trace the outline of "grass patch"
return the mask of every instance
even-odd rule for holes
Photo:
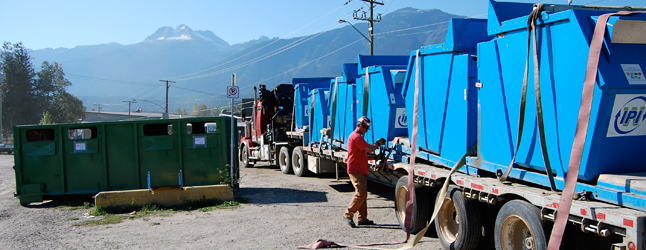
[[[57,209],[69,211],[85,209],[90,209],[94,207],[92,203],[85,201],[81,201],[78,200],[74,201],[67,201],[53,209]]]
[[[77,217],[72,217],[67,220],[73,221],[76,221],[80,219]]]
[[[162,208],[161,206],[154,204],[149,204],[139,207],[131,206],[125,209],[118,210],[110,209],[104,209],[99,207],[95,207],[90,203],[84,204],[79,208],[74,207],[73,210],[85,208],[89,209],[87,216],[88,215],[101,218],[90,219],[76,223],[72,226],[92,226],[116,224],[120,223],[126,219],[141,219],[144,221],[148,221],[150,216],[159,216],[166,217],[170,214],[179,211],[188,211],[188,212],[196,210],[202,212],[207,212],[219,209],[230,209],[239,207],[240,204],[251,203],[250,199],[243,197],[234,197],[234,201],[222,201],[214,199],[208,200],[190,201],[181,206],[169,208]],[[71,220],[81,220],[77,217],[68,219]]]
[[[102,216],[107,215],[110,211],[102,209],[103,208],[98,207],[94,207],[90,209],[88,213],[91,216]]]
[[[88,220],[77,223],[76,223],[72,226],[95,226],[102,225],[117,224],[128,218],[128,216],[111,214],[108,214],[99,219],[93,220]]]

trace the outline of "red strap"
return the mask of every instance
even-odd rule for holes
[[[564,187],[548,246],[548,250],[558,250],[560,246],[567,220],[568,220],[573,196],[577,181],[587,133],[593,98],[594,86],[596,81],[600,54],[606,29],[606,25],[609,17],[616,15],[628,15],[638,13],[646,13],[643,11],[622,11],[615,13],[610,13],[599,16],[591,42],[588,58],[586,72],[576,130],[569,163]]]

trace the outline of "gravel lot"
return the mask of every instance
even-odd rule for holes
[[[2,249],[292,249],[324,239],[344,244],[402,241],[406,234],[400,229],[394,214],[393,188],[369,182],[369,217],[379,225],[352,229],[343,220],[343,213],[353,194],[352,186],[347,178],[337,181],[334,175],[301,178],[282,174],[277,167],[258,164],[252,168],[241,170],[241,187],[234,195],[250,199],[250,203],[245,203],[234,209],[216,209],[205,213],[197,210],[160,213],[139,218],[125,220],[117,224],[93,226],[75,226],[75,224],[88,220],[101,220],[102,216],[91,218],[84,216],[90,210],[85,208],[73,210],[63,206],[65,201],[49,201],[24,207],[20,206],[17,198],[12,197],[15,190],[15,178],[13,168],[13,156],[2,154],[0,158],[0,245]],[[441,245],[432,231],[413,249],[441,249]],[[383,247],[396,248],[401,245]]]

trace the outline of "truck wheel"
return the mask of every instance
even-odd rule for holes
[[[496,249],[508,250],[515,249],[525,249],[542,250],[547,249],[547,245],[543,223],[540,216],[540,210],[536,207],[525,201],[519,200],[512,200],[503,205],[498,214],[496,219],[494,232]]]
[[[242,149],[240,158],[242,165],[244,168],[248,168],[252,166],[251,165],[249,161],[248,149],[247,145],[244,145]]]
[[[282,173],[287,174],[291,174],[292,172],[292,167],[291,160],[292,162],[291,153],[292,149],[286,146],[282,146],[280,150],[278,160],[278,164]]]
[[[307,162],[303,156],[302,147],[298,146],[300,147],[295,147],[292,154],[292,167],[293,171],[296,176],[302,177],[306,176],[309,172],[307,168]]]
[[[430,201],[435,199],[431,195],[435,193],[428,187],[415,183],[414,186],[415,191],[410,223],[411,233],[417,233],[426,227],[431,215],[432,209]],[[408,199],[409,192],[408,191],[408,176],[403,176],[397,181],[395,192],[395,204],[396,216],[402,229],[405,230],[406,206]]]
[[[460,189],[455,186],[450,186],[444,201],[435,220],[435,226],[438,237],[441,243],[445,249],[465,250],[476,249],[482,233],[482,227],[480,215],[479,204],[474,200],[466,199]]]

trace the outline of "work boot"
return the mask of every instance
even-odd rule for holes
[[[367,219],[366,220],[358,222],[358,225],[375,225],[374,221]]]
[[[349,226],[353,228],[357,227],[356,226],[353,220],[352,219],[344,218]]]

